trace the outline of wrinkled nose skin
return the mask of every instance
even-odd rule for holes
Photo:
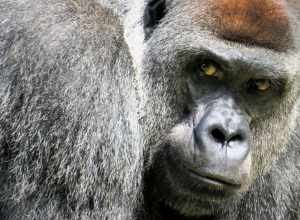
[[[196,144],[198,149],[203,157],[212,164],[224,162],[230,167],[235,167],[240,165],[245,159],[250,151],[249,136],[250,133],[249,124],[244,114],[243,114],[236,109],[225,106],[216,106],[208,111],[206,113],[199,122],[194,129]]]

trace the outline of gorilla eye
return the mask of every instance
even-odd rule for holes
[[[222,73],[219,69],[217,65],[211,61],[204,61],[201,65],[200,67],[201,75],[203,75],[211,77],[215,77],[219,79],[222,79],[223,78],[223,74]]]
[[[269,90],[271,87],[271,81],[268,79],[253,79],[249,81],[248,85],[250,89],[254,89],[254,90],[263,92]]]

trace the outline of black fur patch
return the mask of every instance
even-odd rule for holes
[[[166,12],[166,1],[164,0],[150,0],[147,5],[145,10],[144,19],[144,23],[145,35],[146,39],[149,39],[152,33],[155,28],[159,23],[161,19],[165,16]]]

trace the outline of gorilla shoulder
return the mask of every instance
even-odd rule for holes
[[[132,71],[132,63],[123,35],[121,23],[117,17],[94,1],[45,0],[29,1],[20,1],[6,0],[0,2],[0,99],[1,103],[0,116],[1,181],[0,192],[0,219],[105,219],[113,217],[117,219],[131,219],[138,195],[141,162],[140,157],[139,135],[136,128],[136,116],[137,96]],[[131,100],[129,105],[125,100]]]

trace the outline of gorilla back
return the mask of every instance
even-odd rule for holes
[[[0,219],[132,219],[133,210],[136,205],[140,185],[141,151],[137,119],[138,98],[135,89],[135,82],[130,55],[123,38],[123,32],[118,18],[94,1],[68,0],[46,0],[30,1],[0,0],[0,129],[0,168],[1,172],[0,183]]]

